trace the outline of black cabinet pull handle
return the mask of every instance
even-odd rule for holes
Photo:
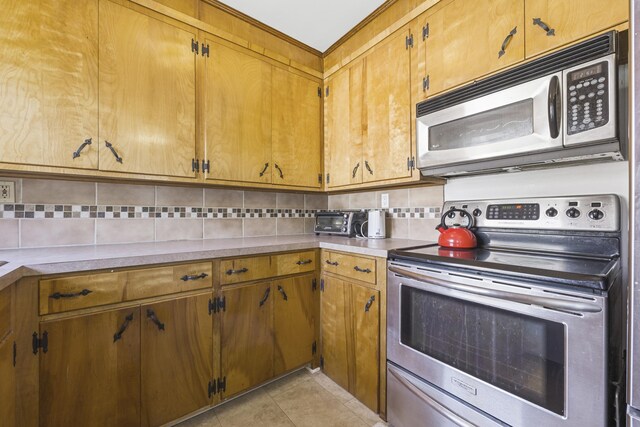
[[[263,306],[266,301],[268,300],[270,293],[270,288],[267,288],[263,297],[260,301],[259,304],[259,306]]]
[[[284,300],[287,301],[288,299],[288,298],[285,291],[284,290],[279,284],[277,290],[282,294]]]
[[[202,273],[198,275],[185,275],[180,278],[182,281],[199,280],[208,277],[208,274],[206,273]]]
[[[367,312],[369,311],[372,305],[375,300],[375,295],[372,295],[368,301],[367,302],[364,308],[364,311]]]
[[[165,330],[165,326],[157,317],[155,313],[152,309],[147,309],[147,318],[151,320],[158,328],[158,330]]]
[[[359,161],[353,169],[352,174],[352,178],[355,178],[357,171],[360,165]]]
[[[263,170],[259,173],[259,176],[262,177],[265,173],[267,170],[269,166],[269,162],[265,163]]]
[[[57,292],[53,294],[52,294],[48,297],[57,300],[63,298],[74,298],[76,297],[88,295],[94,291],[92,291],[88,289],[83,289],[83,290],[76,293],[63,293]]]
[[[248,268],[245,268],[247,267],[236,270],[230,269],[226,271],[226,273],[227,275],[240,274],[248,272]]]
[[[118,330],[114,335],[113,340],[114,343],[120,339],[121,339],[124,332],[125,332],[129,325],[132,320],[133,322],[133,313],[132,313],[125,317],[125,320]]]
[[[363,269],[358,266],[355,266],[354,269],[355,271],[365,273],[371,273],[371,270],[368,268]]]
[[[279,166],[278,164],[274,164],[274,166],[278,171],[281,179],[284,179],[283,175],[283,171],[282,170]]]
[[[515,26],[506,37],[503,42],[501,46],[501,49],[498,54],[498,58],[500,58],[506,53],[506,49],[510,43],[513,37],[517,32],[517,26]]]
[[[368,162],[368,161],[365,160],[365,166],[368,172],[372,175],[373,175],[373,171]]]
[[[300,260],[295,263],[298,265],[302,265],[309,264],[313,262],[311,259],[307,259],[309,260]]]
[[[338,266],[340,264],[337,261],[333,262],[329,261],[331,260],[326,260],[325,262],[330,265],[334,266]]]
[[[543,29],[546,33],[547,36],[555,36],[555,30],[549,27],[546,23],[541,20],[541,18],[533,18],[533,24],[538,26]]]
[[[123,161],[122,157],[120,157],[115,149],[112,144],[107,141],[105,141],[105,146],[111,151],[117,162],[122,164],[123,162]]]
[[[77,150],[73,152],[72,158],[74,159],[81,156],[81,152],[87,145],[91,145],[92,143],[92,139],[90,138],[86,139],[85,139],[83,143],[79,146]]]

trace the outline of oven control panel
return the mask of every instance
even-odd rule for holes
[[[567,101],[567,134],[571,135],[606,125],[609,119],[609,93],[609,85],[608,64],[606,60],[583,68],[572,71],[567,74],[567,92],[566,97]]]
[[[586,196],[510,199],[471,201],[449,201],[444,204],[445,223],[449,225],[456,224],[467,225],[471,216],[476,227],[543,229],[554,230],[564,230],[619,231],[620,225],[620,203],[617,195],[591,195]],[[448,212],[452,207],[466,211],[469,215],[463,215],[457,212]]]

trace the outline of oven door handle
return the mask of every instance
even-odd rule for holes
[[[519,294],[505,291],[483,288],[430,277],[408,270],[392,266],[390,266],[389,271],[410,279],[429,284],[441,287],[457,290],[462,292],[521,303],[540,306],[553,309],[575,312],[580,314],[585,313],[597,313],[603,311],[597,305],[575,301]]]
[[[446,418],[450,421],[461,427],[476,427],[476,426],[450,410],[429,396],[397,372],[393,367],[389,366],[388,370],[390,374],[413,394],[426,404]]]

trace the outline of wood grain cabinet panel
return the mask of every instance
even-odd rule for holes
[[[271,159],[272,66],[254,54],[246,53],[209,36],[203,42],[210,47],[210,56],[205,58],[203,112],[206,157],[210,163],[210,171],[206,174],[207,179],[241,182],[271,183],[273,166]]]
[[[309,272],[313,272],[316,268],[316,251],[307,251],[305,252],[287,253],[272,256],[276,269],[276,275],[279,276]]]
[[[196,156],[195,110],[196,76],[196,53],[192,51],[192,41],[197,40],[196,31],[187,27],[149,16],[107,0],[100,0],[99,41],[99,146],[100,170],[193,178],[192,161]]]
[[[313,357],[313,346],[315,339],[314,300],[313,282],[315,275],[310,274],[286,279],[277,279],[273,281],[274,295],[274,375],[276,376],[310,362]]]
[[[136,307],[40,323],[40,338],[47,334],[48,350],[39,354],[40,426],[46,427],[79,425],[86,426],[140,426],[140,309]]]
[[[594,0],[525,0],[526,50],[526,57],[528,58],[591,35],[622,23],[629,19],[629,2],[624,0],[610,0],[606,1]],[[546,25],[548,29],[544,29],[541,25]]]
[[[353,350],[354,354],[353,385],[353,394],[368,407],[374,410],[378,408],[379,374],[380,366],[380,334],[379,330],[380,316],[380,292],[363,286],[351,284],[351,312],[353,316]]]
[[[222,260],[220,263],[220,282],[222,285],[233,284],[247,281],[264,279],[274,276],[275,271],[272,267],[272,260],[270,256],[261,256],[257,257],[253,257]]]
[[[16,325],[15,292],[15,285],[12,285],[0,291],[0,418],[2,425],[9,427],[15,426],[16,421],[15,417],[16,413],[16,370],[14,360],[14,351],[16,339],[15,333]]]
[[[142,323],[141,328],[141,426],[159,426],[207,406],[212,402],[208,394],[208,384],[212,379],[213,342],[212,333],[212,321],[208,307],[211,293],[141,306]]]
[[[272,182],[275,184],[315,188],[322,186],[321,167],[321,99],[318,92],[319,83],[286,70],[274,67],[272,81],[273,96],[272,119],[272,159],[273,163]]]
[[[273,341],[273,301],[275,296],[270,282],[260,282],[255,284],[222,288],[222,295],[225,301],[225,308],[221,316],[221,365],[223,374],[226,378],[226,388],[223,395],[226,398],[259,384],[273,377],[274,346]]]
[[[83,1],[81,7],[74,0],[43,0],[37,1],[3,0],[0,21],[0,156],[1,162],[89,169],[96,169],[98,165],[98,54],[98,0]],[[86,139],[93,143],[84,147],[79,156],[73,155]]]
[[[326,251],[322,251],[322,267],[323,271],[329,272],[343,276],[347,278],[355,279],[375,285],[376,281],[376,264],[374,258],[359,256],[336,252]]]
[[[349,356],[352,337],[351,322],[349,302],[349,284],[339,279],[323,276],[321,299],[321,327],[322,367],[325,374],[343,388],[349,390],[350,381]]]

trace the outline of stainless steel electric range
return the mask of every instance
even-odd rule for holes
[[[612,194],[574,197],[446,202],[443,211],[449,224],[467,221],[456,212],[447,213],[452,208],[464,209],[475,217],[477,249],[443,249],[435,245],[402,249],[390,252],[388,264],[388,359],[387,372],[388,420],[393,427],[434,426],[603,426],[616,423],[623,405],[621,379],[624,373],[622,357],[622,304],[620,278],[620,210],[618,198]]]

